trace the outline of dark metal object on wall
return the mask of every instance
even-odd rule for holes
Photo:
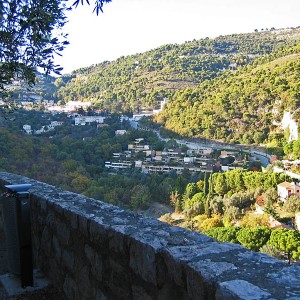
[[[28,191],[32,184],[18,184],[16,185],[6,185],[7,191],[1,195],[3,206],[4,225],[7,244],[8,258],[8,267],[10,272],[20,276],[21,280],[21,287],[33,286],[33,268],[31,234],[30,209],[29,202],[29,193]]]

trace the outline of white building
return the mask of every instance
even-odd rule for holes
[[[23,125],[23,128],[27,134],[32,134],[32,130],[30,125],[25,125],[27,124]]]
[[[145,151],[150,150],[150,146],[148,145],[131,144],[130,144],[128,144],[128,150],[134,150],[136,152]]]
[[[39,134],[37,135],[44,133],[48,131],[48,130],[45,129],[45,126],[42,126],[41,129],[36,130],[35,129],[34,134]]]
[[[103,124],[105,119],[105,117],[101,116],[82,116],[78,117],[75,117],[74,119],[75,125],[83,125],[89,124],[95,122],[99,124]]]
[[[194,163],[195,161],[195,157],[184,157],[184,163],[187,164]]]
[[[123,135],[127,133],[127,131],[125,130],[116,130],[115,133],[115,135]]]
[[[51,124],[48,125],[48,130],[54,129],[55,127],[60,126],[64,123],[63,122],[57,121],[51,121]]]
[[[136,162],[135,160],[135,167],[137,168],[141,168],[142,166],[142,161],[141,160],[137,160]]]
[[[105,166],[106,168],[119,169],[128,169],[132,167],[132,162],[128,161],[123,161],[125,162],[105,162]]]
[[[191,156],[195,155],[210,156],[208,155],[212,154],[213,150],[212,148],[203,148],[201,149],[188,149],[187,151],[187,155]]]
[[[69,101],[65,106],[69,112],[70,111],[75,110],[82,107],[82,108],[86,108],[90,106],[91,106],[91,102],[74,101]]]
[[[300,187],[298,183],[297,184],[294,182],[283,182],[277,185],[277,189],[278,195],[282,201],[285,201],[289,196],[294,195],[300,197]]]
[[[62,105],[60,106],[56,104],[52,106],[47,106],[47,110],[51,112],[70,112],[75,111],[80,108],[86,109],[87,107],[91,106],[91,102],[72,101],[71,101],[69,101],[66,105]]]

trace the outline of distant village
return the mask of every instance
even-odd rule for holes
[[[145,144],[143,139],[139,138],[128,145],[128,149],[121,153],[114,153],[110,161],[105,162],[105,167],[114,170],[138,168],[144,173],[153,173],[158,172],[167,173],[172,171],[181,174],[185,168],[191,172],[206,172],[211,173],[217,170],[225,171],[240,168],[245,168],[249,161],[255,161],[256,159],[250,155],[241,155],[240,151],[236,150],[222,150],[217,157],[214,149],[209,147],[204,148],[200,147],[197,149],[189,149],[184,143],[175,148],[167,148],[162,151],[153,150],[153,145]],[[46,111],[55,114],[63,112],[68,114],[66,115],[73,120],[75,126],[83,126],[96,123],[97,128],[108,126],[105,122],[106,117],[98,115],[84,116],[78,113],[78,108],[86,109],[91,104],[87,102],[71,101],[64,106],[58,106],[51,103],[47,102]],[[53,121],[37,130],[32,130],[31,125],[23,124],[23,130],[28,134],[33,134],[37,135],[54,130],[56,126],[60,126],[64,123],[60,121]],[[136,114],[131,117],[121,116],[121,121],[126,120],[130,122],[131,127],[138,129],[138,122],[142,117],[151,115],[160,112],[167,100],[162,101],[160,110],[144,112]],[[126,130],[120,129],[115,131],[115,135],[122,135],[126,134]]]
[[[181,174],[184,170],[188,170],[191,172],[206,172],[211,173],[218,170],[226,171],[238,168],[243,169],[249,161],[245,160],[245,156],[241,155],[240,151],[230,150],[224,150],[216,157],[216,151],[211,148],[188,149],[186,146],[175,148],[166,148],[162,151],[157,151],[153,150],[151,145],[144,143],[144,139],[139,138],[128,145],[128,149],[120,153],[114,153],[111,161],[105,162],[105,167],[111,169],[117,170],[120,169],[139,168],[144,173],[155,173],[157,172],[168,173],[172,171]],[[125,134],[121,131],[116,131],[116,134]]]
[[[100,115],[96,112],[93,112],[93,115],[89,115],[85,116],[79,114],[78,111],[79,109],[86,110],[90,105],[91,107],[91,102],[70,101],[65,105],[56,105],[53,101],[43,100],[34,100],[30,101],[21,101],[20,104],[24,110],[31,110],[35,102],[40,101],[40,105],[43,105],[46,112],[48,112],[54,115],[60,113],[66,113],[68,117],[73,119],[75,126],[81,125],[79,126],[89,125],[96,122],[98,128],[108,126],[104,122],[106,117]],[[167,101],[166,97],[160,104],[160,108],[155,110],[149,111],[143,111],[139,114],[135,114],[131,117],[121,116],[121,121],[126,120],[130,122],[131,127],[136,128],[138,127],[138,121],[143,117],[151,116],[151,115],[160,113]],[[64,122],[52,121],[51,123],[36,130],[32,130],[31,126],[25,123],[23,126],[24,131],[28,134],[35,134],[37,135],[51,131],[57,126],[61,126]]]
[[[136,168],[141,170],[144,173],[154,173],[158,172],[163,173],[175,172],[177,174],[181,174],[185,169],[192,173],[203,172],[211,173],[217,171],[227,171],[237,169],[246,169],[252,161],[258,163],[261,161],[254,156],[249,151],[243,152],[241,150],[231,149],[216,150],[212,147],[189,147],[188,143],[178,143],[178,147],[170,148],[166,148],[161,151],[157,151],[153,149],[152,145],[145,143],[143,138],[137,138],[129,144],[126,151],[114,153],[110,161],[105,161],[105,167],[113,171]],[[78,109],[85,110],[92,104],[88,102],[72,101],[63,106],[59,106],[52,101],[43,101],[44,109],[54,115],[60,113],[67,113],[67,117],[73,119],[73,126],[82,126],[96,124],[98,129],[108,126],[105,122],[106,116],[97,115],[97,113],[89,116],[79,115]],[[300,184],[296,181],[300,181],[300,175],[293,172],[290,169],[295,166],[300,167],[300,160],[280,160],[281,166],[274,166],[273,171],[279,173],[283,173],[291,177],[296,182],[284,182],[278,185],[277,189],[279,198],[283,201],[291,195],[297,195],[300,199]],[[121,116],[121,121],[126,120],[130,122],[131,128],[140,129],[138,121],[143,117],[152,115],[160,112],[168,99],[164,99],[159,110],[143,112],[139,114],[135,114],[131,117]],[[31,125],[23,124],[23,130],[28,134],[33,134],[37,135],[51,131],[65,122],[61,121],[51,121],[48,125],[43,126],[37,130],[32,130]],[[284,128],[288,127],[291,129],[290,140],[294,140],[298,138],[298,131],[289,113],[285,113],[282,124]],[[123,135],[128,132],[123,129],[115,130],[115,135]],[[22,104],[23,108],[31,109],[32,105],[28,101]],[[275,159],[270,157],[271,162]]]

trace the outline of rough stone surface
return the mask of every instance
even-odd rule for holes
[[[236,299],[237,296],[239,300],[240,299],[247,300],[271,299],[271,294],[248,282],[243,280],[234,280],[230,281],[224,282],[219,285],[220,289],[217,290],[217,295],[216,299]]]
[[[0,172],[0,187],[6,184],[31,183],[30,196],[33,247],[35,266],[43,271],[56,287],[62,291],[68,299],[82,300],[95,299],[144,299],[148,300],[179,299],[186,300],[197,299],[245,299],[249,300],[254,299],[300,299],[300,268],[295,266],[291,267],[266,255],[249,251],[242,246],[228,243],[219,243],[204,235],[166,224],[150,218],[145,218],[135,213],[125,211],[117,207],[20,176],[8,173]]]

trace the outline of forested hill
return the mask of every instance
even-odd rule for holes
[[[233,73],[226,72],[222,76],[203,83],[198,87],[176,92],[169,100],[162,113],[157,117],[157,121],[162,123],[166,128],[179,134],[187,136],[196,136],[232,142],[251,143],[273,143],[281,147],[280,143],[284,138],[284,133],[277,124],[282,120],[284,110],[290,111],[296,121],[300,121],[299,113],[300,95],[300,42],[297,46],[289,47],[258,59]]]
[[[215,78],[223,74],[224,70],[234,70],[246,65],[255,59],[271,53],[287,45],[293,45],[300,37],[300,28],[277,30],[273,29],[246,34],[235,34],[209,39],[194,40],[183,44],[168,44],[147,52],[120,58],[112,62],[105,62],[75,71],[71,74],[77,77],[66,83],[64,78],[57,79],[56,85],[60,87],[56,94],[61,101],[80,100],[94,102],[98,108],[109,110],[113,112],[128,111],[138,111],[142,109],[151,109],[158,105],[158,101],[171,96],[175,91],[197,86],[206,80]]]

